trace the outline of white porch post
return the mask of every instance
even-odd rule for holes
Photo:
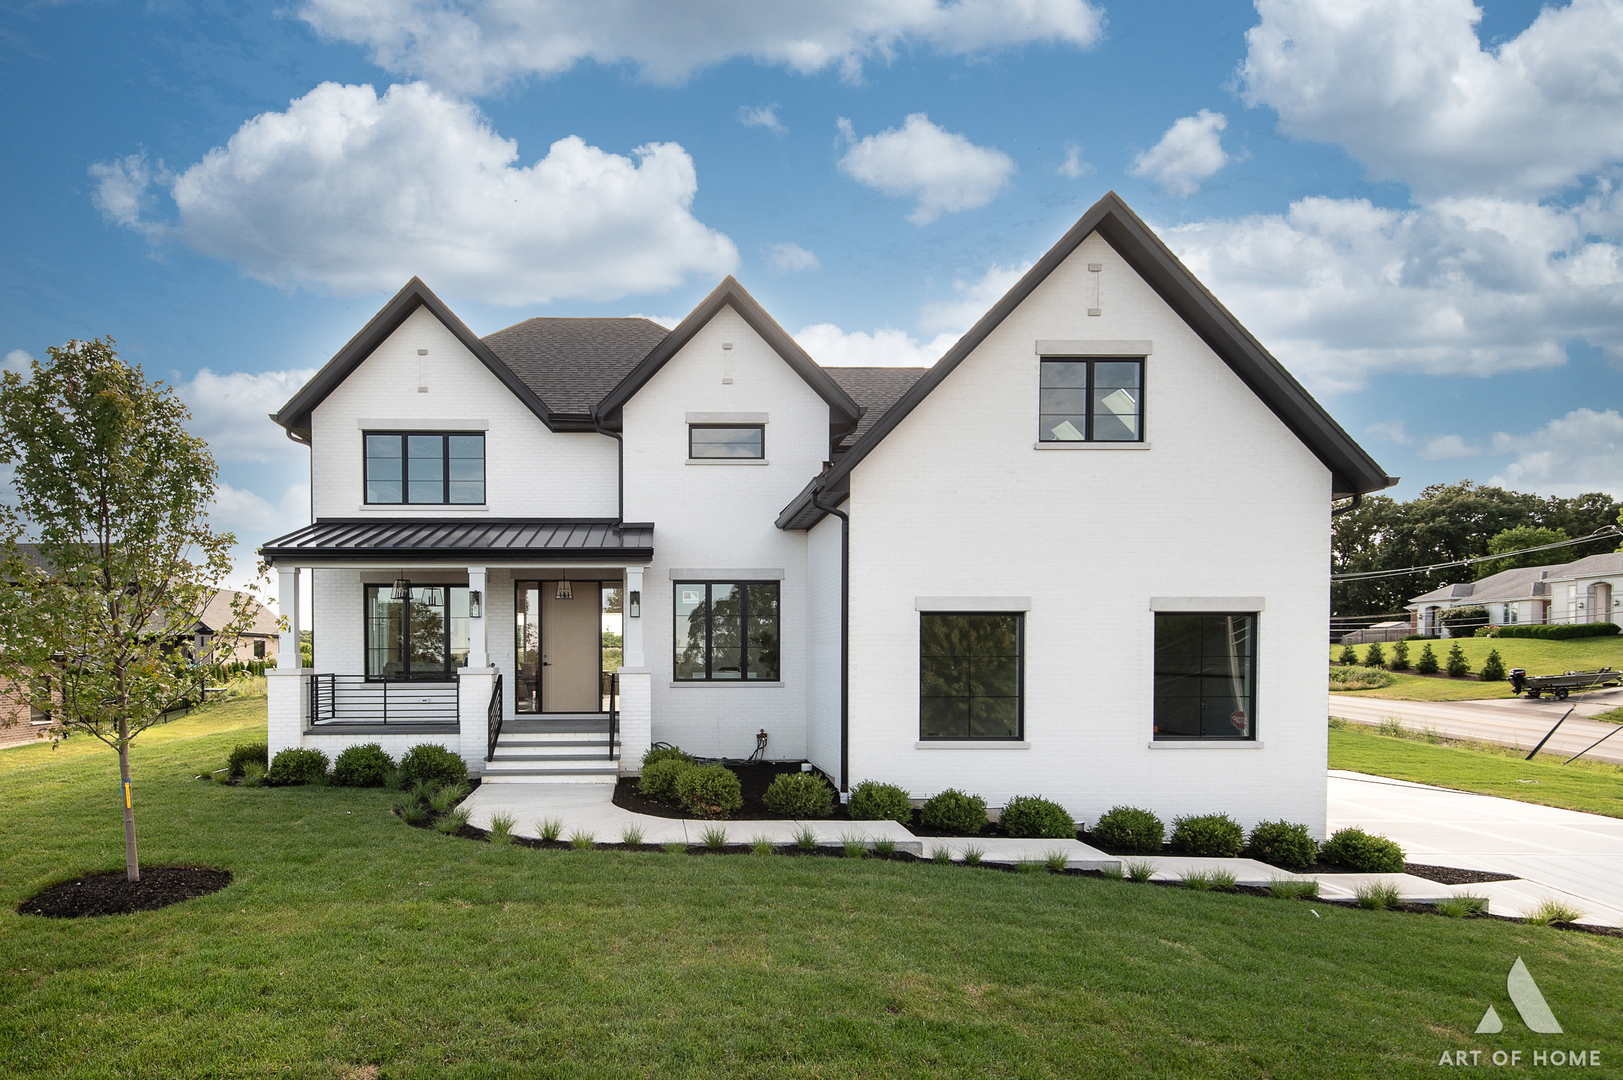
[[[298,588],[299,567],[278,565],[277,570],[279,612],[287,621],[287,628],[280,632],[276,667],[267,671],[267,745],[269,754],[272,758],[281,750],[300,746],[308,710],[308,671],[302,667],[298,630],[299,618]]]
[[[299,567],[279,565],[276,567],[278,580],[278,606],[280,615],[286,620],[286,627],[280,630],[278,655],[276,667],[297,669],[302,666],[299,644]]]
[[[469,651],[465,667],[471,669],[480,669],[489,666],[487,647],[487,619],[484,614],[488,603],[486,584],[487,569],[482,567],[468,567],[468,584],[471,598],[475,595],[479,596],[480,616],[469,618]]]
[[[651,745],[651,712],[652,676],[646,660],[644,627],[646,602],[643,592],[644,566],[627,566],[625,572],[625,583],[622,598],[622,666],[620,670],[620,774],[625,775],[639,774],[643,757]],[[637,602],[638,614],[632,616],[633,597]]]

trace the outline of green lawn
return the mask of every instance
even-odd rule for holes
[[[1604,667],[1623,669],[1623,636],[1560,641],[1513,638],[1467,638],[1429,641],[1441,665],[1457,639],[1474,672],[1479,671],[1490,650],[1498,650],[1507,670],[1520,666],[1532,674],[1556,674],[1571,670],[1594,670]],[[1381,689],[1347,692],[1349,696],[1428,701],[1478,700],[1515,697],[1507,682],[1482,683],[1477,680],[1419,676],[1411,673],[1394,673],[1395,684]],[[1409,641],[1409,664],[1415,663],[1426,641]],[[1332,663],[1340,656],[1341,646],[1332,646],[1329,655]],[[1369,646],[1355,646],[1361,663]],[[1382,643],[1388,660],[1393,643]]]
[[[1446,739],[1434,744],[1412,738],[1385,736],[1365,725],[1350,724],[1330,731],[1329,767],[1616,817],[1623,817],[1623,766],[1581,760],[1562,766],[1563,757],[1543,754],[1531,761],[1523,761],[1526,751],[1484,744],[1450,745]]]
[[[145,860],[226,866],[237,878],[225,892],[152,913],[72,922],[18,917],[11,907],[38,887],[78,872],[122,865],[113,753],[76,740],[65,749],[0,751],[6,813],[0,816],[0,1074],[34,1077],[346,1077],[370,1065],[381,1078],[565,1076],[934,1077],[1432,1077],[1442,1050],[1589,1048],[1622,1055],[1614,1016],[1623,991],[1623,940],[1489,921],[1462,921],[1033,873],[825,858],[550,852],[477,844],[407,827],[390,814],[387,793],[325,788],[229,789],[191,779],[264,729],[243,702],[147,734],[134,752],[138,821]],[[1557,1038],[1526,1033],[1505,994],[1506,971],[1522,956],[1567,1033]],[[1471,1034],[1489,1003],[1507,1020],[1501,1036]]]

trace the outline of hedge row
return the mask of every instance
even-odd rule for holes
[[[1615,623],[1552,624],[1523,624],[1494,627],[1491,637],[1532,638],[1554,640],[1565,640],[1618,635],[1621,627]]]

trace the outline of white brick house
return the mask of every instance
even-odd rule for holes
[[[480,340],[415,279],[274,418],[312,451],[313,525],[264,545],[290,612],[298,573],[313,573],[315,669],[282,666],[271,677],[270,748],[443,741],[490,779],[591,779],[633,770],[651,741],[672,742],[700,755],[746,757],[764,728],[770,759],[808,759],[844,789],[868,777],[904,784],[918,798],[955,785],[1000,804],[1015,794],[1046,794],[1086,821],[1119,802],[1175,813],[1227,810],[1246,824],[1282,816],[1324,831],[1323,627],[1327,617],[1331,502],[1393,483],[1113,193],[1099,203],[932,369],[822,369],[729,277],[673,331],[636,319],[533,319]],[[623,606],[623,660],[599,646],[603,609]],[[280,663],[296,666],[299,650],[285,642]]]

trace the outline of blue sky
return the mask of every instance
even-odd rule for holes
[[[642,314],[674,321],[730,271],[823,363],[929,363],[1103,192],[1115,188],[1368,449],[1413,497],[1424,484],[1468,477],[1549,494],[1623,490],[1623,203],[1614,191],[1623,159],[1623,5],[1592,0],[1561,7],[1452,0],[1266,0],[1251,4],[1084,3],[1079,0],[857,0],[777,6],[729,0],[508,5],[472,0],[288,0],[278,3],[9,3],[0,9],[0,62],[8,168],[1,170],[0,355],[13,367],[70,338],[111,334],[124,354],[180,387],[223,465],[217,517],[249,546],[303,522],[307,458],[265,418],[416,272],[482,334],[534,315]]]

